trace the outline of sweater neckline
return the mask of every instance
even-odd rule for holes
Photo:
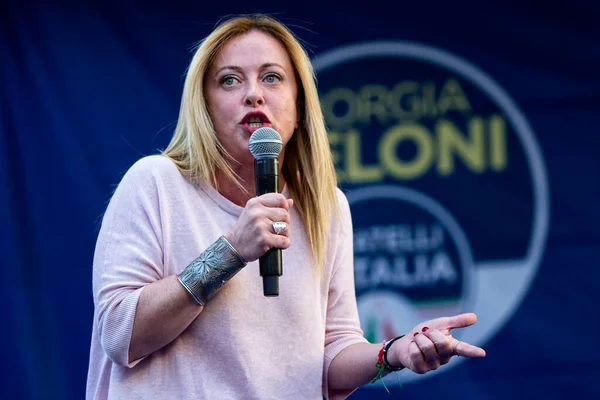
[[[203,180],[200,184],[200,189],[207,194],[216,205],[228,213],[234,216],[238,217],[242,212],[244,208],[234,203],[230,200],[217,191],[213,186]],[[285,184],[282,193],[287,199],[289,195],[287,184]]]

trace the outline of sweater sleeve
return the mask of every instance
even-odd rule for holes
[[[159,190],[153,166],[157,157],[147,157],[137,162],[128,170],[114,192],[104,215],[97,241],[93,265],[93,290],[96,325],[101,345],[110,360],[120,366],[134,367],[142,358],[130,363],[128,357],[130,343],[138,299],[145,285],[163,278],[163,255],[162,246]]]
[[[326,323],[323,380],[323,394],[328,400],[344,399],[355,390],[329,390],[328,383],[329,368],[333,359],[344,349],[351,345],[359,343],[369,343],[364,337],[360,324],[355,294],[354,273],[353,230],[350,209],[346,198],[338,188],[338,193],[340,209],[340,224],[337,245],[331,251],[335,252],[333,270],[329,288]]]

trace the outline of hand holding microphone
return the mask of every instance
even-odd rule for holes
[[[247,203],[232,231],[225,235],[226,239],[232,244],[237,251],[248,263],[257,260],[271,248],[285,249],[291,245],[289,238],[289,227],[290,219],[288,211],[293,204],[292,199],[287,199],[282,195],[278,193],[269,193],[250,199]],[[274,221],[281,221],[287,224],[287,229],[278,234],[274,232],[273,227]]]
[[[287,199],[279,193],[279,167],[278,156],[282,149],[282,142],[279,133],[271,128],[259,128],[250,136],[249,147],[251,152],[255,159],[255,180],[257,197],[249,200],[234,230],[236,237],[232,237],[234,232],[225,236],[232,243],[241,244],[235,248],[248,262],[253,261],[259,258],[260,274],[263,278],[263,292],[265,296],[279,296],[279,278],[282,274],[282,257],[281,250],[290,247],[289,232],[289,226],[290,220],[288,210],[293,204],[292,199]]]

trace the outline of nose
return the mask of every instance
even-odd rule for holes
[[[264,104],[264,99],[262,93],[259,86],[257,85],[252,85],[248,90],[248,91],[245,97],[244,101],[246,105],[254,107],[260,106]]]

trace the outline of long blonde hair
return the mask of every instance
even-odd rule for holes
[[[300,113],[300,123],[287,145],[282,172],[291,196],[304,225],[317,267],[321,273],[326,255],[326,236],[329,230],[332,213],[338,215],[336,187],[337,183],[325,125],[316,87],[316,79],[309,56],[291,31],[273,17],[262,14],[254,14],[235,17],[221,23],[200,44],[193,57],[188,69],[183,91],[178,121],[172,140],[162,154],[173,160],[182,174],[194,179],[202,179],[216,187],[216,173],[220,170],[241,188],[242,186],[226,160],[231,158],[216,137],[204,93],[204,78],[214,59],[226,42],[236,36],[255,30],[260,30],[279,40],[287,51],[295,70],[298,84],[298,101]]]

